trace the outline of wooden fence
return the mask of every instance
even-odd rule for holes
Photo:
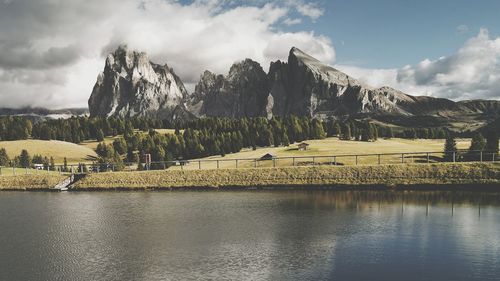
[[[456,152],[411,152],[389,153],[361,154],[320,155],[302,156],[295,156],[277,157],[270,155],[266,158],[225,158],[190,160],[179,160],[144,163],[125,163],[121,168],[111,163],[87,163],[68,165],[57,165],[53,167],[45,167],[37,169],[29,168],[0,167],[0,175],[9,174],[15,175],[44,173],[77,174],[108,172],[120,170],[132,171],[141,170],[157,170],[176,169],[180,170],[225,169],[277,167],[298,166],[312,166],[331,165],[335,166],[358,165],[374,165],[395,164],[418,163],[463,162],[494,162],[498,161],[498,154],[494,152],[474,151],[461,150]]]

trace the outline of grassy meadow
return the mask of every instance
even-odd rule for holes
[[[22,149],[27,149],[31,156],[37,154],[49,157],[54,157],[55,162],[59,164],[63,164],[64,157],[67,157],[68,163],[76,163],[84,161],[88,162],[93,158],[97,157],[95,151],[90,147],[85,146],[62,141],[52,140],[48,141],[40,140],[33,140],[4,141],[0,141],[0,148],[5,148],[8,154],[11,159],[20,154]]]
[[[201,169],[213,169],[217,168],[217,160],[219,160],[219,168],[236,168],[236,161],[233,159],[252,159],[261,157],[268,152],[277,157],[308,157],[301,159],[295,159],[295,165],[312,165],[314,160],[315,164],[324,164],[351,165],[356,164],[356,160],[354,156],[333,158],[328,156],[333,156],[361,154],[372,154],[424,152],[438,152],[430,155],[430,161],[435,162],[441,159],[445,140],[432,140],[422,139],[412,140],[395,138],[390,140],[380,139],[375,142],[343,141],[335,137],[321,140],[315,140],[305,141],[311,146],[305,151],[298,151],[297,144],[293,144],[288,147],[274,147],[251,149],[245,149],[240,152],[226,155],[225,157],[217,156],[212,156],[195,160],[214,160],[207,162],[202,162]],[[252,160],[238,160],[238,168],[249,168],[256,165],[259,167],[273,167],[273,161],[257,161],[257,164]],[[420,155],[406,155],[404,159],[404,163],[418,163],[427,161],[427,154]],[[366,156],[364,157],[358,157],[358,165],[369,165],[378,164],[378,156]],[[381,164],[394,164],[402,162],[402,155],[395,155],[393,156],[381,156]],[[456,139],[458,149],[468,149],[470,145],[470,139]],[[280,159],[275,162],[276,167],[293,165],[293,159]],[[199,169],[199,164],[194,162],[181,168],[184,169]],[[181,169],[180,167],[173,167],[170,169]],[[311,156],[317,156],[313,160]]]

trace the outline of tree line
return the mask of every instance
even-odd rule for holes
[[[375,141],[379,138],[389,138],[397,137],[411,139],[453,139],[455,134],[445,128],[411,128],[402,130],[368,121],[348,120],[328,120],[324,121],[306,117],[289,116],[285,117],[274,117],[270,119],[260,117],[235,119],[229,118],[204,118],[187,121],[158,120],[146,118],[102,118],[74,117],[67,119],[49,120],[32,123],[29,119],[18,117],[0,117],[0,140],[12,140],[32,138],[46,140],[58,140],[79,143],[86,140],[96,140],[100,142],[97,148],[100,163],[113,163],[122,167],[124,162],[141,162],[141,155],[150,154],[153,162],[183,160],[238,152],[245,148],[251,148],[275,146],[287,146],[293,143],[313,139],[322,139],[326,137],[337,137],[342,140],[367,141]],[[496,136],[486,131],[485,136],[473,136],[474,150],[493,149]],[[50,158],[38,156],[31,157],[31,162],[50,167],[52,162]],[[20,156],[7,160],[10,166],[25,166],[29,161]],[[111,144],[103,143],[105,137],[122,135]],[[163,128],[175,129],[175,133],[161,134],[154,130]],[[4,164],[0,150],[0,165]],[[481,143],[481,137],[484,139],[484,149]]]
[[[85,117],[73,117],[68,119],[46,120],[32,123],[28,118],[19,117],[0,117],[0,140],[21,140],[30,138],[44,140],[57,140],[78,143],[89,140],[103,141],[106,136],[124,135],[125,131],[136,130],[147,132],[151,129],[173,129],[214,130],[218,132],[245,130],[247,126],[257,123],[262,123],[265,118],[244,118],[240,119],[218,118],[205,118],[188,121],[157,120],[155,119],[134,117],[125,119],[112,117],[108,118],[97,117],[93,118]],[[388,138],[394,137],[412,139],[445,139],[450,132],[444,128],[411,128],[403,130],[395,130],[389,126],[376,125],[372,122],[352,120],[338,121],[334,120],[322,121],[305,117],[290,116],[282,118],[277,117],[268,120],[273,128],[272,141],[264,139],[272,135],[260,134],[258,138],[253,139],[256,145],[286,142],[286,139],[280,140],[284,135],[280,130],[287,129],[288,142],[300,141],[309,138],[308,130],[312,129],[316,134],[325,133],[327,137],[337,136],[343,140],[372,141],[379,137]],[[301,132],[297,124],[304,127]],[[323,132],[318,132],[321,124]],[[245,136],[245,131],[241,132]]]
[[[38,154],[31,156],[29,152],[25,149],[21,150],[20,154],[11,159],[8,155],[5,148],[0,148],[0,166],[7,167],[32,168],[35,164],[39,164],[45,170],[55,170],[55,162],[53,157],[48,158],[47,156],[43,156]],[[65,159],[66,167],[68,162]]]

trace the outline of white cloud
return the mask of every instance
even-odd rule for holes
[[[326,61],[333,62],[335,54],[331,41],[325,37],[309,32],[282,32],[277,26],[289,19],[295,8],[284,1],[276,4],[242,5],[232,5],[226,0],[199,0],[189,5],[183,5],[176,1],[156,0],[113,0],[91,1],[63,0],[18,0],[0,3],[0,106],[41,106],[54,107],[85,106],[97,76],[104,66],[104,56],[119,45],[125,43],[131,48],[147,52],[155,63],[168,63],[187,85],[193,85],[205,69],[225,74],[233,63],[248,57],[257,60],[266,68],[272,60],[285,59],[291,46],[297,46]]]
[[[283,23],[288,26],[296,25],[302,23],[302,20],[299,18],[293,18],[295,19],[289,18],[285,18],[287,19],[283,20]]]
[[[336,66],[370,85],[377,86],[388,85],[414,95],[430,95],[458,100],[465,99],[500,99],[500,37],[492,38],[487,29],[481,29],[478,35],[470,39],[453,55],[439,58],[435,60],[426,59],[413,66],[408,65],[399,69],[365,69],[357,67],[343,66]]]
[[[296,9],[301,15],[306,16],[310,18],[314,21],[316,20],[324,14],[324,10],[311,3],[306,3],[308,4],[301,4],[297,5]]]

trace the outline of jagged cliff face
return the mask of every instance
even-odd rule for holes
[[[159,118],[175,118],[184,114],[183,103],[187,96],[187,92],[182,82],[167,65],[158,65],[150,62],[146,54],[128,50],[125,46],[121,47],[107,57],[104,71],[100,73],[89,100],[89,110],[91,116],[114,116],[121,117],[144,116]]]
[[[188,109],[197,116],[218,116],[238,118],[239,117],[251,117],[262,116],[264,113],[264,107],[267,102],[268,92],[267,75],[258,63],[249,59],[244,60],[244,61],[234,64],[225,78],[223,75],[216,75],[208,71],[205,71],[196,87],[194,92],[190,99]]]
[[[269,79],[271,86],[270,94],[273,104],[268,107],[268,114],[281,115],[294,114],[310,116],[332,116],[368,113],[373,114],[390,114],[405,115],[438,114],[440,109],[451,110],[461,110],[455,103],[449,100],[410,96],[389,87],[375,88],[370,87],[349,76],[344,73],[324,64],[296,48],[291,49],[287,63],[279,61],[271,64],[269,75]]]

